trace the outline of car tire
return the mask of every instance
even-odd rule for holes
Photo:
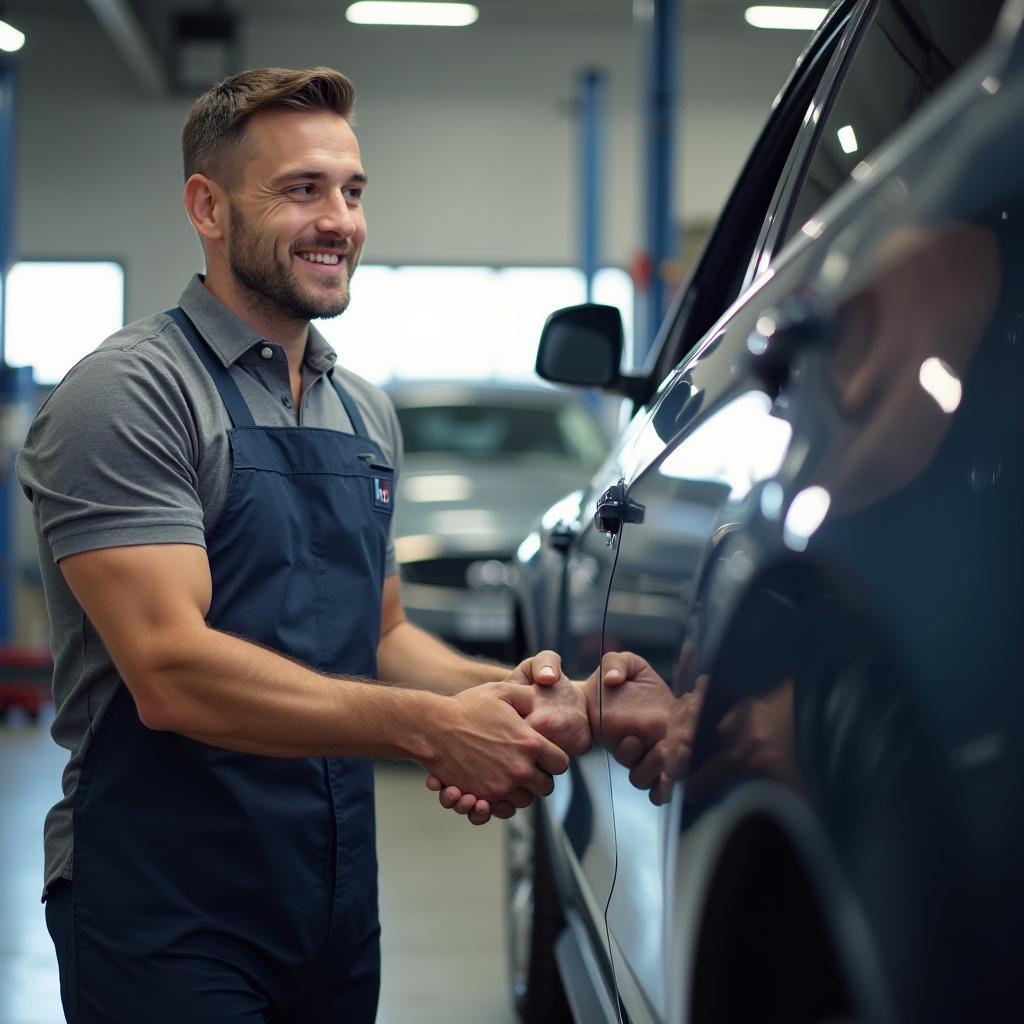
[[[510,988],[515,1010],[524,1024],[573,1024],[573,1019],[557,967],[554,948],[556,940],[565,927],[565,920],[560,909],[542,814],[536,807],[517,813],[506,825],[506,942]]]

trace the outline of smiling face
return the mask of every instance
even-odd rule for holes
[[[350,279],[360,256],[366,232],[362,201],[366,180],[356,137],[345,119],[332,112],[271,109],[254,114],[239,147],[239,181],[229,194],[229,225],[225,241],[225,255],[236,292],[263,317],[294,322],[336,316],[348,308]]]

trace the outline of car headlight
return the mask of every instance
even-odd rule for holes
[[[515,582],[518,574],[514,567],[496,559],[472,561],[466,568],[466,582],[469,587],[475,589],[491,589],[509,586]]]

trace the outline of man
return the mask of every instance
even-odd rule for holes
[[[71,1022],[370,1022],[375,1016],[379,970],[371,757],[410,757],[459,795],[457,808],[483,822],[493,808],[504,815],[549,790],[569,758],[524,718],[531,718],[572,751],[589,743],[584,700],[550,653],[526,661],[506,683],[490,682],[504,671],[459,656],[404,620],[389,531],[401,443],[395,413],[381,393],[342,368],[309,319],[343,312],[366,232],[362,203],[366,177],[350,122],[354,92],[345,76],[321,67],[309,71],[255,70],[230,78],[196,100],[184,129],[185,208],[205,250],[206,274],[189,283],[176,309],[128,325],[76,366],[39,411],[19,460],[19,478],[33,502],[55,658],[55,740],[70,751],[62,799],[46,820],[47,921],[57,947],[65,1012]]]

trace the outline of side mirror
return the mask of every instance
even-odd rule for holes
[[[549,316],[542,331],[536,359],[536,373],[544,380],[583,387],[594,387],[626,394],[637,402],[646,401],[648,388],[647,379],[621,375],[620,368],[623,346],[623,326],[619,310],[613,306],[588,303],[559,310]]]

